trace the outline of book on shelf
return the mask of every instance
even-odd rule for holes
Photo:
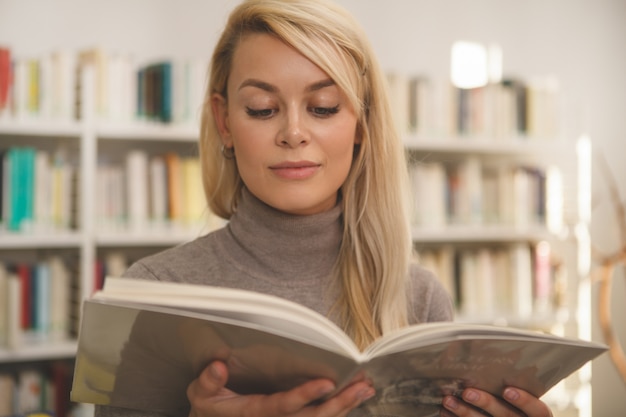
[[[71,294],[71,278],[70,273],[64,261],[59,256],[51,256],[36,263],[28,263],[24,262],[7,264],[0,261],[0,348],[18,349],[26,345],[65,340],[69,337]]]
[[[12,73],[11,54],[11,50],[6,47],[0,46],[0,117],[6,110],[7,112],[10,105],[10,92]]]
[[[150,120],[157,120],[163,122],[168,122],[172,121],[172,61],[164,61],[150,64],[140,68],[137,72],[138,95],[137,96],[137,113],[139,118]]]
[[[62,149],[51,152],[28,146],[12,146],[0,152],[0,182],[1,201],[0,218],[5,230],[13,232],[47,232],[53,230],[69,230],[76,221],[77,213],[72,211],[72,205],[75,204],[77,188],[76,179],[77,172]]]
[[[361,352],[343,331],[327,318],[307,308],[277,297],[243,290],[176,283],[107,277],[103,290],[84,302],[71,397],[74,402],[92,403],[177,414],[188,412],[186,387],[213,360],[224,360],[229,368],[228,388],[242,394],[275,392],[288,389],[314,378],[329,378],[335,382],[338,391],[357,379],[370,379],[378,394],[361,406],[375,414],[426,416],[436,412],[445,394],[459,395],[464,388],[471,386],[500,395],[504,386],[513,385],[539,396],[587,362],[605,351],[605,345],[535,332],[501,327],[444,322],[414,325],[386,335]]]
[[[514,226],[521,230],[541,227],[558,234],[563,228],[563,179],[560,169],[553,165],[545,167],[522,165],[518,163],[491,163],[484,159],[470,155],[458,162],[430,161],[413,161],[409,166],[410,179],[413,190],[414,202],[413,225],[425,228],[440,228],[450,225],[503,225]],[[428,195],[427,199],[422,197]]]
[[[69,382],[71,381],[72,365],[66,361],[55,361],[45,366],[34,365],[17,370],[8,370],[0,371],[0,416],[31,416],[64,416],[69,415],[71,405],[68,398]]]
[[[476,322],[512,321],[526,325],[534,323],[541,318],[554,317],[553,321],[541,323],[541,327],[553,325],[559,312],[564,310],[565,306],[564,294],[567,286],[563,275],[565,271],[559,256],[551,247],[550,241],[540,241],[534,244],[516,241],[496,246],[489,244],[477,246],[457,247],[452,244],[445,244],[440,247],[424,247],[419,253],[421,265],[439,277],[454,303],[460,316],[464,319]]]
[[[537,139],[550,139],[558,136],[559,88],[558,80],[551,76],[538,76],[527,80],[510,77],[497,81],[491,81],[484,85],[470,88],[457,87],[448,79],[435,77],[425,74],[413,74],[394,71],[386,74],[390,102],[399,132],[426,139],[446,138],[451,135],[463,138],[480,138],[486,140],[509,140],[521,137]]]
[[[108,232],[117,229],[137,233],[146,233],[170,231],[175,228],[180,231],[190,232],[212,223],[212,215],[206,211],[206,203],[203,197],[199,157],[181,155],[171,150],[163,154],[151,154],[143,149],[132,149],[126,154],[123,164],[100,161],[97,168],[96,181],[101,192],[98,196],[98,202],[96,206],[96,217],[98,229]]]
[[[8,47],[0,45],[0,120],[68,122],[82,119],[88,115],[100,122],[124,123],[147,120],[185,125],[197,125],[202,105],[207,63],[202,59],[167,59],[140,64],[131,54],[110,52],[99,46],[86,47],[78,50],[58,49],[37,56],[19,57]],[[84,109],[85,90],[89,90],[89,96],[93,102],[93,109]],[[84,85],[83,73],[89,68],[92,74],[89,79],[90,85]]]
[[[13,414],[13,406],[15,386],[15,381],[12,375],[5,373],[0,373],[0,415],[8,416]]]
[[[149,215],[148,192],[148,173],[149,157],[147,151],[136,149],[132,149],[125,156],[127,207],[127,218],[129,230],[134,231],[146,230],[148,226]]]

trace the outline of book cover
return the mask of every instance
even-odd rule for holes
[[[149,215],[148,210],[148,163],[149,157],[146,151],[139,149],[133,149],[128,152],[125,158],[126,180],[126,193],[128,228],[132,231],[141,231],[146,229],[148,222]]]
[[[21,220],[20,229],[23,230],[31,230],[33,225],[34,216],[35,170],[35,161],[36,149],[32,147],[22,147],[22,153],[21,186],[21,198],[23,198],[23,216]]]
[[[22,196],[24,188],[20,181],[23,169],[22,154],[21,148],[17,147],[10,147],[7,152],[7,178],[8,182],[7,193],[7,203],[9,208],[7,211],[7,228],[12,231],[19,231],[22,219],[24,216],[24,197]]]
[[[10,87],[12,83],[11,68],[11,51],[9,48],[0,46],[0,114],[7,110],[9,105],[9,95]]]
[[[6,299],[7,319],[6,346],[15,349],[21,345],[22,341],[22,313],[23,309],[22,302],[22,288],[20,276],[18,274],[12,267],[7,272],[7,295]]]
[[[183,192],[184,192],[182,165],[181,156],[173,152],[169,152],[164,155],[167,174],[168,213],[169,219],[174,225],[180,225],[183,219],[184,214],[183,213],[184,210],[183,203],[185,201]]]
[[[339,390],[358,378],[369,378],[378,394],[362,405],[369,413],[404,416],[429,416],[438,412],[443,396],[459,394],[465,387],[473,386],[499,395],[505,385],[515,385],[539,396],[607,348],[603,345],[539,333],[492,326],[445,323],[430,323],[411,326],[383,337],[363,351],[358,349],[347,335],[325,317],[297,304],[275,297],[243,290],[108,277],[104,289],[83,304],[83,316],[71,395],[73,401],[101,404],[176,414],[188,412],[186,387],[211,360],[219,359],[228,363],[230,376],[227,387],[241,394],[264,393],[286,390],[313,378],[329,378],[335,381]]]
[[[9,296],[8,291],[9,281],[8,272],[6,266],[3,262],[0,262],[0,347],[4,347],[7,346],[8,338],[8,324],[9,320],[8,297]]]
[[[49,340],[53,341],[64,340],[68,338],[70,326],[70,317],[71,315],[70,306],[72,302],[71,298],[72,282],[70,274],[62,258],[58,256],[50,256],[46,263],[49,270],[50,280],[50,293],[49,297],[51,301],[49,327]]]
[[[14,59],[12,66],[12,80],[13,82],[9,101],[11,102],[11,113],[16,120],[22,120],[27,119],[29,115],[28,104],[29,84],[28,69],[28,60],[24,59]]]
[[[8,204],[7,204],[9,192],[9,185],[8,180],[9,175],[8,149],[0,149],[0,227],[5,228],[7,227],[6,224],[8,220]]]
[[[49,336],[50,324],[51,305],[52,301],[51,296],[50,270],[46,262],[39,262],[32,267],[32,290],[33,308],[32,327],[38,340],[45,340]]]
[[[186,157],[181,159],[182,171],[183,180],[182,178],[184,205],[183,219],[186,227],[202,224],[203,214],[206,209],[206,203],[202,186],[202,176],[199,158],[195,157]]]
[[[172,89],[174,88],[172,84],[172,63],[168,61],[159,64],[158,67],[160,75],[160,83],[159,88],[161,91],[161,95],[160,105],[158,111],[159,120],[168,123],[173,120],[172,97]]]
[[[67,49],[60,49],[52,52],[50,56],[51,64],[51,90],[49,93],[51,97],[51,116],[56,120],[68,121],[72,120],[74,107],[76,100],[76,70],[76,58],[74,52]]]
[[[94,84],[93,88],[94,100],[94,111],[97,118],[102,119],[106,119],[109,114],[109,66],[110,56],[101,48],[97,46],[80,50],[76,58],[76,64],[77,74],[74,79],[76,83],[77,87],[75,91],[75,96],[77,100],[76,111],[76,118],[80,120],[84,116],[81,111],[80,100],[83,88],[92,87],[81,85],[82,81],[79,75],[87,67],[93,68],[94,74]]]
[[[6,416],[13,415],[14,408],[14,404],[16,385],[15,379],[13,375],[7,372],[2,372],[4,373],[0,373],[0,415]]]
[[[41,107],[41,94],[42,90],[41,79],[41,60],[33,58],[27,60],[27,88],[26,105],[28,113],[33,116],[39,115]]]
[[[32,328],[33,318],[33,293],[32,270],[29,264],[23,263],[16,264],[16,272],[19,278],[20,288],[20,300],[21,310],[20,315],[21,319],[20,324],[23,331],[29,330]]]
[[[43,375],[39,371],[32,369],[26,369],[18,372],[17,385],[17,414],[38,412],[42,411],[42,395],[45,391]]]
[[[167,172],[165,160],[162,156],[158,155],[150,158],[149,165],[149,194],[150,217],[153,226],[162,228],[166,223],[168,206],[167,183]]]

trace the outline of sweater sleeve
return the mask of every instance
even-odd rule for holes
[[[132,278],[150,280],[161,280],[161,278],[155,274],[152,270],[148,268],[143,260],[139,260],[131,265],[123,274],[122,276],[126,278]]]

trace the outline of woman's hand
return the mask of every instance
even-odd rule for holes
[[[229,390],[224,387],[228,378],[228,371],[226,365],[222,362],[217,361],[210,364],[189,386],[187,390],[187,396],[191,405],[190,417],[207,417],[218,416],[223,417],[248,415],[262,417],[287,416],[343,416],[363,402],[374,395],[374,389],[365,382],[358,382],[351,385],[335,396],[321,403],[312,405],[311,402],[327,395],[334,389],[334,385],[331,381],[324,379],[312,380],[288,391],[278,393],[270,395],[239,395]]]
[[[440,414],[444,417],[450,416],[463,417],[484,417],[486,412],[489,416],[498,417],[552,417],[552,413],[546,404],[536,397],[525,391],[511,387],[506,387],[502,395],[503,399],[498,398],[484,391],[472,388],[465,389],[462,394],[462,400],[452,396],[448,396],[444,398],[443,403],[444,408]]]

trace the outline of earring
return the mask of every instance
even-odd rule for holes
[[[224,158],[228,160],[231,160],[235,158],[235,154],[234,147],[227,147],[224,145],[222,145],[221,148],[221,152]]]

